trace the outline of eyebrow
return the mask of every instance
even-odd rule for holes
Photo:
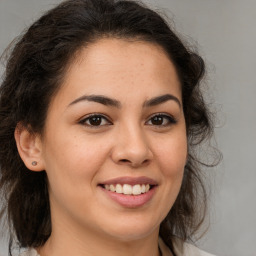
[[[169,94],[165,94],[165,95],[158,96],[148,100],[145,103],[144,101],[143,107],[150,107],[158,105],[168,101],[171,100],[175,101],[179,106],[181,109],[181,103],[179,99],[173,95]]]
[[[110,98],[106,96],[100,95],[83,95],[72,102],[68,105],[70,106],[83,101],[95,102],[108,106],[119,108],[121,108],[121,102],[117,100]],[[181,109],[181,103],[179,99],[173,95],[169,94],[165,94],[165,95],[158,96],[148,100],[143,103],[143,107],[150,107],[158,105],[166,102],[170,100],[172,100],[176,102],[179,106]]]
[[[119,108],[121,107],[121,103],[118,101],[102,95],[83,95],[72,102],[68,105],[70,106],[82,101],[96,102],[107,106],[111,106],[114,107]]]

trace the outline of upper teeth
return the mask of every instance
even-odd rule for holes
[[[143,185],[138,184],[131,186],[133,185],[126,184],[120,185],[122,184],[115,184],[117,185],[112,184],[110,185],[104,185],[104,188],[107,190],[118,193],[122,194],[131,195],[140,195],[140,194],[148,192],[150,188],[150,185],[148,184],[141,184]]]

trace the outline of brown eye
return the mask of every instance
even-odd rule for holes
[[[79,122],[79,123],[87,126],[91,126],[95,127],[99,126],[110,125],[111,123],[107,118],[101,115],[89,115],[91,116],[87,117]]]
[[[147,123],[147,124],[155,126],[167,126],[173,124],[177,123],[176,122],[176,120],[171,116],[164,114],[158,114],[150,118],[148,122]]]
[[[101,125],[102,121],[102,117],[98,116],[94,116],[96,117],[92,117],[88,119],[88,122],[90,125],[97,126]]]
[[[151,119],[151,123],[154,125],[162,125],[164,122],[164,117],[162,116],[156,116]]]

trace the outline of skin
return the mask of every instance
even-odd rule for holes
[[[187,141],[184,114],[182,108],[181,86],[174,66],[171,61],[159,46],[147,42],[120,40],[122,39],[103,39],[80,50],[77,58],[73,61],[64,78],[64,82],[59,91],[50,104],[43,136],[30,136],[27,131],[16,132],[16,139],[19,151],[25,163],[33,171],[46,170],[48,177],[52,224],[52,233],[45,245],[37,249],[41,256],[73,255],[77,256],[98,255],[159,255],[158,248],[159,226],[171,208],[180,190],[187,153]],[[108,197],[99,185],[106,180],[123,176],[135,177],[144,176],[154,179],[158,184],[153,198],[143,206],[132,208],[122,206]],[[118,101],[120,106],[111,106],[96,102],[80,99],[85,95],[101,95]],[[178,100],[170,99],[152,106],[144,106],[146,101],[165,94],[173,95]],[[97,126],[92,124],[92,119],[88,119],[88,115],[97,113],[104,115]],[[160,123],[153,123],[153,116],[161,112]],[[38,166],[30,166],[33,160],[38,160]]]

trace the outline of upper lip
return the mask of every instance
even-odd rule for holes
[[[127,176],[123,176],[125,177],[119,177],[107,180],[99,184],[104,185],[119,184],[123,185],[124,184],[134,185],[139,184],[141,184],[158,185],[157,181],[156,181],[153,179],[145,176],[135,177]]]

